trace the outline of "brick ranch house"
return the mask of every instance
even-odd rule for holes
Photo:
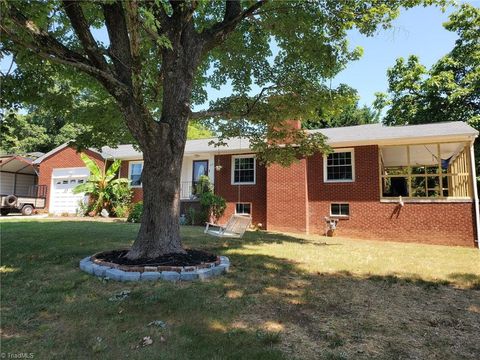
[[[182,169],[181,198],[182,212],[196,201],[192,193],[193,185],[201,175],[208,175],[214,186],[214,192],[227,200],[227,209],[221,222],[227,220],[234,212],[250,213],[255,224],[261,224],[262,228],[273,231],[309,233],[325,233],[325,216],[338,219],[337,233],[342,236],[465,246],[475,246],[478,226],[478,203],[473,144],[479,132],[462,122],[436,123],[435,124],[389,127],[378,124],[316,130],[326,135],[334,152],[327,156],[319,153],[301,160],[286,168],[279,165],[263,166],[257,160],[246,139],[235,138],[219,149],[209,145],[209,139],[187,141]],[[39,172],[38,184],[48,186],[47,210],[51,213],[74,212],[82,195],[73,195],[71,189],[88,178],[88,171],[74,149],[65,144],[34,160]],[[102,166],[115,159],[123,160],[119,176],[130,178],[135,202],[142,199],[141,173],[142,169],[142,154],[131,145],[121,145],[116,148],[103,147],[101,151],[87,150],[87,154]]]

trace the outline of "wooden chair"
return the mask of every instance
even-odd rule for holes
[[[205,228],[204,233],[213,236],[223,238],[242,238],[245,232],[250,225],[252,220],[251,216],[248,214],[234,214],[223,227],[220,225],[211,223],[207,223]],[[211,227],[219,228],[217,229],[211,229]]]

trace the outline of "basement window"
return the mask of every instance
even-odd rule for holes
[[[331,216],[344,217],[348,217],[350,213],[349,210],[349,204],[347,203],[332,203],[330,207],[330,214]]]
[[[251,203],[236,203],[236,208],[235,213],[238,214],[251,214]]]

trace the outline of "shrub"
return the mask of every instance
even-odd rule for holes
[[[187,210],[186,219],[186,224],[193,225],[195,225],[197,220],[197,216],[198,212],[192,207],[189,207]]]
[[[87,215],[90,210],[89,204],[87,200],[86,202],[85,199],[82,199],[78,201],[78,205],[76,211],[76,215],[82,217],[86,215]]]
[[[195,194],[198,198],[200,202],[201,207],[201,211],[199,211],[199,214],[195,214],[197,217],[196,221],[201,220],[201,222],[209,221],[211,220],[216,221],[224,214],[226,207],[226,201],[220,196],[214,194],[212,185],[209,178],[206,176],[201,176],[198,181],[195,187]],[[192,215],[190,217],[191,223],[194,224],[195,222]]]
[[[205,192],[200,195],[200,203],[205,212],[209,218],[216,222],[224,214],[226,207],[226,203],[225,199],[220,196],[216,195],[212,192]]]
[[[130,212],[130,206],[127,204],[121,204],[123,205],[118,205],[113,208],[115,216],[117,217],[124,218],[128,216]]]
[[[131,196],[130,181],[126,178],[116,178],[121,165],[121,160],[115,160],[105,172],[90,158],[82,152],[81,157],[85,165],[89,170],[91,174],[86,182],[78,185],[73,189],[73,193],[86,193],[89,197],[87,214],[94,216],[105,208],[109,212],[115,212],[115,207],[124,207],[130,203]],[[86,209],[80,208],[80,212]]]
[[[193,194],[198,197],[199,197],[204,193],[211,192],[209,193],[213,192],[212,186],[210,180],[207,175],[204,175],[200,176],[194,188],[193,189]]]
[[[118,217],[127,217],[129,213],[131,206],[132,191],[130,185],[122,183],[115,187],[112,187],[111,191],[110,202],[110,210]]]
[[[141,218],[143,213],[143,202],[137,202],[139,203],[135,203],[128,217],[127,221],[130,222],[137,223],[141,222]]]

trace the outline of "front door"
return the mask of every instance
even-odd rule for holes
[[[201,176],[206,175],[204,176],[208,176],[208,160],[194,160],[193,163],[192,185],[193,189],[193,193],[194,193],[196,184],[197,184]]]

